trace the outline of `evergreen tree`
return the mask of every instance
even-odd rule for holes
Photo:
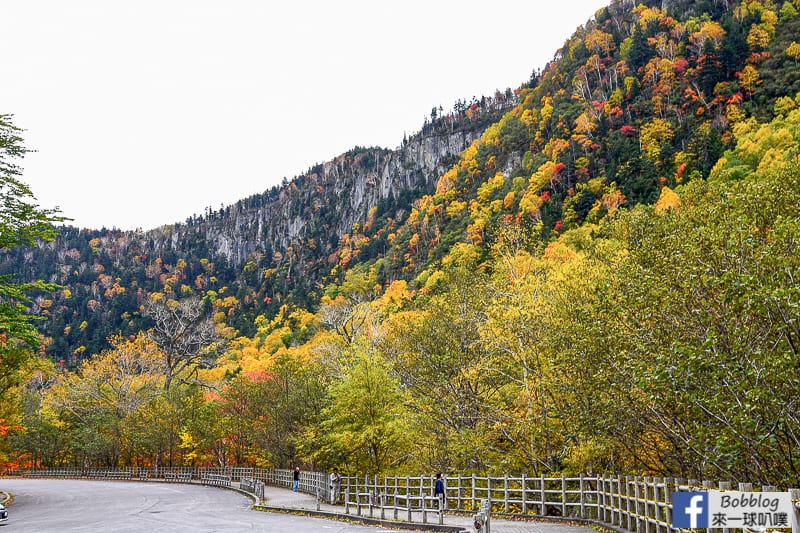
[[[51,223],[66,220],[55,210],[41,209],[36,205],[30,188],[19,180],[23,170],[14,162],[29,151],[24,146],[20,128],[14,126],[9,115],[0,115],[0,251],[4,252],[19,247],[33,246],[38,239],[52,241],[56,235]],[[0,396],[4,393],[13,382],[13,375],[24,362],[30,349],[38,348],[39,339],[36,329],[30,322],[34,317],[28,312],[28,306],[31,302],[30,293],[37,291],[54,291],[56,286],[43,281],[17,282],[12,274],[0,275],[0,369]]]

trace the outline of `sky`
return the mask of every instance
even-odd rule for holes
[[[174,223],[267,190],[357,146],[399,147],[404,135],[418,131],[434,106],[450,110],[455,102],[518,87],[551,60],[558,48],[608,0],[479,0],[294,0],[286,3],[261,0],[69,0],[4,0],[0,2],[1,50],[0,114],[10,114],[31,152],[19,163],[37,204],[43,208],[59,208],[75,227],[87,228],[150,229]]]

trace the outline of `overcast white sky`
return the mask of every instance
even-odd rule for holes
[[[0,114],[14,114],[14,124],[23,129],[27,147],[38,151],[23,159],[24,177],[42,208],[59,207],[75,226],[93,228],[148,229],[177,222],[264,191],[358,145],[396,148],[405,134],[417,131],[433,106],[450,110],[456,101],[515,87],[528,80],[534,68],[542,68],[569,36],[609,0],[522,1],[518,0],[334,0],[275,2],[256,0],[139,0],[126,2],[102,0],[1,0]]]

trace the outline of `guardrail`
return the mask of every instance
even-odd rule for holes
[[[173,471],[163,472],[162,479],[169,482],[180,482],[184,483],[191,482],[194,476],[191,472],[180,472],[182,471],[175,472]]]
[[[221,475],[217,474],[203,473],[201,476],[200,480],[203,485],[217,486],[226,487],[231,487],[232,483],[231,475]]]
[[[239,487],[240,489],[255,495],[258,499],[260,501],[264,499],[265,485],[262,481],[253,479],[241,478]]]
[[[427,496],[403,495],[396,492],[392,494],[387,494],[383,493],[379,494],[376,503],[380,510],[380,519],[386,519],[385,511],[392,511],[394,521],[398,519],[398,515],[401,511],[405,513],[407,521],[412,522],[414,512],[420,512],[423,524],[428,522],[427,518],[429,513],[435,513],[438,519],[440,525],[444,523],[444,515],[445,507],[443,498],[439,496]],[[373,501],[375,495],[371,494]]]
[[[395,520],[403,512],[411,521],[411,515],[421,513],[425,522],[429,513],[437,513],[441,524],[443,512],[481,513],[485,516],[498,515],[520,517],[557,516],[582,519],[638,533],[668,533],[672,531],[672,492],[716,489],[733,490],[733,484],[657,477],[585,476],[552,478],[520,476],[486,477],[471,475],[446,477],[445,497],[439,501],[433,496],[434,480],[433,476],[363,476],[341,476],[341,493],[347,515],[353,510],[359,515],[366,511],[372,517],[377,509],[384,520],[389,512]],[[292,470],[240,468],[149,468],[118,470],[78,469],[17,470],[3,472],[5,476],[126,480],[200,483],[229,487],[237,480],[241,488],[263,499],[265,485],[292,488]],[[329,477],[324,473],[303,471],[300,476],[299,490],[316,496],[318,501],[330,501]],[[741,492],[757,491],[752,484],[740,483],[734,488]],[[800,502],[800,489],[788,489],[794,502]],[[764,492],[776,491],[774,486],[759,487]]]

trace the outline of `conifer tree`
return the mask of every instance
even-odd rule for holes
[[[58,209],[42,209],[37,205],[29,187],[20,180],[22,169],[14,162],[30,151],[24,146],[20,128],[13,125],[10,115],[0,115],[0,251],[5,252],[16,248],[33,246],[39,240],[51,241],[57,234],[51,223],[68,220],[58,214]],[[0,277],[0,398],[12,386],[16,372],[30,354],[30,350],[39,347],[39,335],[30,320],[38,319],[29,312],[30,294],[36,291],[50,292],[58,287],[43,281],[23,282],[16,281],[13,275],[6,274]]]

